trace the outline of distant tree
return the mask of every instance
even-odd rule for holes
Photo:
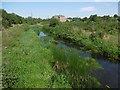
[[[97,14],[93,15],[92,14],[89,18],[90,21],[92,21],[96,22],[97,20]]]
[[[70,17],[66,18],[72,20],[72,18]]]
[[[49,26],[52,27],[54,27],[59,24],[59,21],[57,19],[53,18],[50,20]]]
[[[112,17],[117,18],[118,18],[118,15],[116,14]]]
[[[86,18],[85,16],[82,20],[83,22],[84,20],[84,22],[88,20],[87,16]]]
[[[81,18],[77,17],[75,17],[71,19],[73,20],[71,21],[81,21]]]
[[[2,8],[1,12],[2,10],[2,25],[7,28],[8,27],[12,26],[12,24],[22,24],[23,22],[24,17],[23,19],[22,17],[17,15],[14,13],[8,13],[4,10]]]
[[[118,16],[118,22],[120,22],[120,16]]]
[[[7,20],[2,19],[4,20],[2,20],[2,25],[6,28],[10,27],[11,26],[13,25]]]
[[[43,20],[39,18],[34,18],[30,17],[24,18],[14,13],[7,13],[4,9],[0,9],[0,11],[2,14],[2,23],[3,27],[7,28],[8,27],[12,26],[12,24],[20,24],[25,23],[33,25],[34,24],[35,24],[39,23]]]
[[[108,15],[104,15],[103,18],[104,21],[109,21],[110,20],[110,16]]]

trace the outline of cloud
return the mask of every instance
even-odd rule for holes
[[[87,6],[89,7],[85,7],[81,8],[81,11],[89,11],[87,12],[92,11],[96,11],[96,8],[92,6]]]

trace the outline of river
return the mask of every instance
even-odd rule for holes
[[[120,66],[120,63],[118,63],[110,62],[112,61],[107,58],[96,55],[93,56],[91,53],[83,51],[80,49],[76,48],[78,51],[80,56],[85,57],[91,57],[93,58],[101,65],[102,69],[100,69],[94,72],[93,75],[94,76],[97,78],[100,83],[104,86],[106,85],[112,88],[118,88],[120,84],[120,76],[119,78],[120,72],[120,68],[119,70]],[[69,48],[73,48],[70,44],[63,42],[59,42],[57,43],[56,44],[56,45],[62,47],[66,49]],[[43,38],[44,36],[45,38],[46,34],[42,32],[41,31],[39,36]]]

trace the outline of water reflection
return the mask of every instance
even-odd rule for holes
[[[58,43],[57,46],[60,46],[64,48],[68,48],[70,47],[62,43]]]
[[[97,61],[102,67],[103,69],[98,70],[93,73],[95,75],[93,76],[97,76],[96,77],[103,85],[107,85],[113,88],[117,88],[118,86],[118,78],[119,80],[118,75],[118,71],[120,74],[120,70],[117,68],[120,67],[120,64],[111,62],[105,58],[100,57],[98,56],[94,56],[94,57]],[[83,51],[79,50],[79,55],[83,57],[92,57],[93,59],[93,56],[88,52]],[[71,47],[63,43],[58,43],[57,45],[62,47],[65,48],[69,48]]]
[[[45,37],[47,35],[43,32],[40,32],[39,35],[41,37]]]
[[[83,51],[82,51],[78,49],[79,55],[83,57],[90,57],[95,58],[97,62],[101,65],[103,69],[98,70],[93,73],[96,77],[103,85],[107,85],[113,88],[117,88],[118,86],[118,80],[119,78],[118,77],[120,73],[120,70],[117,68],[120,67],[120,64],[116,63],[110,62],[111,61],[105,58],[100,57],[96,55],[96,56],[91,55],[91,53]],[[45,44],[50,43],[46,41],[45,43],[45,37],[47,36],[44,32],[40,32],[40,34],[39,35],[41,40],[44,40],[44,42],[41,42]],[[66,48],[71,48],[71,47],[63,43],[58,43],[55,45],[68,49]],[[71,54],[73,53],[68,53]]]

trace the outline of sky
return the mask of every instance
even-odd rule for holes
[[[9,13],[15,13],[21,16],[26,17],[30,16],[34,17],[39,18],[39,17],[43,19],[46,18],[50,18],[54,15],[63,15],[67,17],[82,17],[80,18],[86,17],[90,17],[88,16],[96,14],[101,16],[106,15],[111,15],[118,14],[118,4],[117,0],[114,1],[116,2],[99,2],[97,2],[101,0],[95,0],[92,2],[9,2],[5,1],[7,2],[2,2],[2,8],[6,10]],[[113,0],[111,0],[113,1],[115,0]]]
[[[119,2],[120,0],[0,0],[3,2]]]

